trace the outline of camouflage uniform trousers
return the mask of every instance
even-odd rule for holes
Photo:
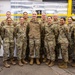
[[[73,46],[71,50],[73,50],[69,52],[71,52],[71,59],[75,61],[75,43],[73,43],[73,45],[71,46]]]
[[[55,54],[56,56],[55,58],[58,62],[59,51],[59,47],[60,47],[57,41],[56,42],[55,50]],[[56,40],[57,40],[57,39],[56,38]]]
[[[62,58],[64,62],[68,62],[68,43],[61,43],[61,50]]]
[[[33,38],[31,39],[30,37],[29,42],[30,54],[29,53],[30,58],[40,58],[40,38]]]
[[[45,46],[47,53],[47,59],[52,60],[50,61],[55,61],[55,43],[53,41],[45,40]]]
[[[75,43],[73,42],[72,46],[71,44],[71,49],[69,49],[69,54],[68,54],[70,59],[73,61],[75,61]]]
[[[3,51],[4,49],[3,57],[3,61],[6,61],[8,59],[8,54],[9,56],[9,58],[12,59],[13,59],[14,55],[14,42],[5,42],[4,40],[3,45]]]
[[[68,50],[69,60],[72,59],[73,59],[74,55],[74,44],[72,40],[69,44]]]
[[[2,40],[0,35],[0,49],[2,44],[1,42]]]
[[[40,53],[42,55],[47,56],[47,53],[45,47],[44,38],[41,38],[41,46],[40,50],[41,48]]]
[[[19,60],[24,59],[26,55],[26,51],[27,43],[27,39],[25,38],[24,40],[22,39],[23,40],[17,39],[16,42],[17,54],[18,61]]]

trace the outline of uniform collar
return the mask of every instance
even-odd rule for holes
[[[37,18],[35,19],[32,18],[30,22],[38,22],[38,19]]]

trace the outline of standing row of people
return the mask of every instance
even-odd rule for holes
[[[73,22],[72,21],[72,17],[68,18],[68,26],[66,23],[66,19],[64,18],[60,18],[59,20],[57,15],[52,16],[54,17],[49,16],[47,17],[45,13],[42,13],[41,20],[38,20],[37,15],[37,13],[35,12],[32,13],[32,17],[30,21],[28,19],[28,13],[26,12],[23,13],[23,17],[20,17],[19,22],[17,23],[14,22],[11,17],[11,13],[9,10],[6,14],[7,17],[6,20],[2,21],[0,27],[0,41],[3,40],[3,49],[4,51],[3,56],[3,60],[4,66],[8,68],[9,66],[10,68],[10,64],[8,64],[8,54],[10,59],[11,64],[15,65],[17,63],[15,62],[14,61],[14,49],[16,45],[16,50],[17,50],[16,52],[18,63],[20,66],[23,66],[23,64],[27,64],[29,62],[25,61],[26,53],[28,50],[29,52],[28,56],[30,59],[30,65],[33,65],[34,61],[35,58],[37,64],[40,65],[40,62],[42,58],[44,63],[45,61],[47,65],[51,67],[52,66],[55,64],[55,60],[58,60],[58,57],[61,51],[62,57],[63,62],[59,64],[60,69],[61,68],[66,68],[68,67],[68,63],[71,62],[71,65],[74,66],[75,66],[75,64],[72,64],[72,59],[75,59],[75,54],[74,50],[75,51],[74,47],[75,39],[74,40],[75,36],[75,26]],[[29,46],[29,51],[28,49]]]

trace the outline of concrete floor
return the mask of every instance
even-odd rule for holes
[[[75,75],[75,67],[68,66],[70,67],[67,69],[61,69],[56,65],[52,67],[48,67],[48,66],[44,64],[46,63],[42,63],[41,65],[35,65],[37,64],[32,65],[32,66],[28,64],[23,66],[24,67],[21,67],[17,65],[13,66],[12,64],[10,68],[7,68],[3,67],[2,58],[0,58],[0,75]]]

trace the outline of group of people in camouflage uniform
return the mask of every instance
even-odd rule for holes
[[[75,46],[74,48],[75,40],[75,24],[73,22],[71,17],[68,18],[68,24],[66,23],[66,19],[62,17],[63,18],[58,19],[58,17],[55,13],[52,17],[50,16],[48,16],[47,18],[46,13],[42,13],[40,21],[37,17],[37,13],[35,12],[32,13],[32,17],[30,21],[28,19],[28,13],[26,12],[24,12],[22,17],[19,18],[19,22],[18,23],[13,21],[11,17],[11,13],[12,12],[8,11],[7,10],[6,15],[7,18],[0,23],[0,46],[2,43],[3,47],[3,51],[4,49],[3,56],[3,62],[5,67],[8,68],[10,67],[10,65],[11,64],[15,65],[16,63],[16,61],[14,59],[14,50],[16,45],[16,54],[19,67],[20,66],[24,66],[23,65],[28,63],[25,59],[27,55],[29,60],[30,65],[33,65],[34,61],[35,63],[34,59],[35,61],[36,59],[36,64],[40,65],[43,62],[45,62],[49,67],[54,66],[56,60],[57,62],[58,60],[58,58],[61,52],[62,58],[62,62],[57,65],[61,68],[67,68],[69,63],[70,64],[73,66],[75,66],[74,60],[75,58]],[[8,63],[8,57],[9,55],[10,63],[9,65],[9,61]],[[3,44],[2,42],[3,39]],[[29,52],[28,54],[26,53]]]

